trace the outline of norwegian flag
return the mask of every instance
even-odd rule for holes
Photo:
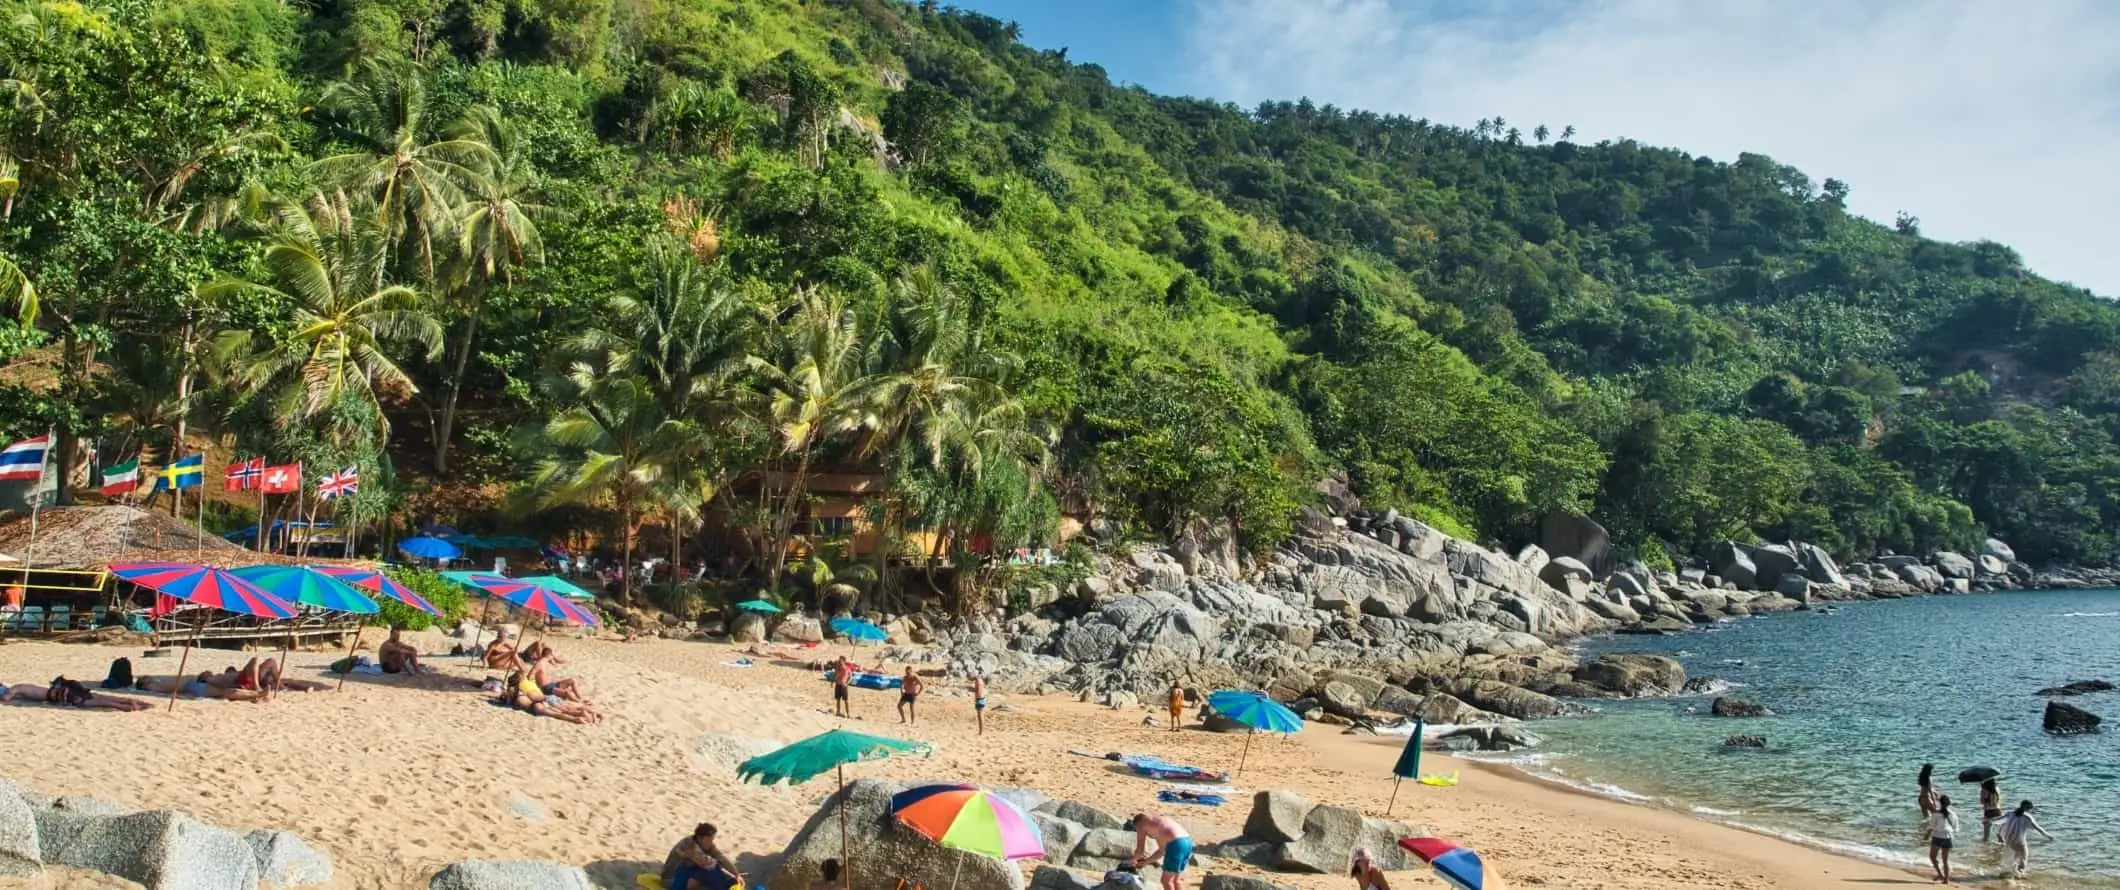
[[[358,466],[351,466],[340,471],[326,474],[320,481],[318,491],[321,499],[330,500],[353,495],[358,493]]]
[[[263,457],[259,457],[231,465],[226,469],[225,486],[226,491],[251,490],[257,486],[265,473]]]

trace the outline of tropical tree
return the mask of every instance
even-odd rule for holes
[[[544,242],[535,222],[549,211],[542,201],[540,175],[528,158],[519,135],[492,108],[478,107],[451,130],[457,142],[487,146],[491,151],[473,154],[475,176],[469,177],[454,227],[457,237],[455,260],[456,305],[462,321],[454,347],[449,390],[435,428],[436,473],[447,474],[455,419],[486,296],[497,280],[503,288],[513,286],[515,267],[542,265],[545,255]]]
[[[815,287],[799,290],[780,315],[783,320],[765,334],[765,353],[745,359],[756,389],[751,403],[755,415],[777,444],[781,463],[789,469],[779,475],[785,491],[766,513],[769,524],[765,534],[769,588],[778,589],[794,524],[804,500],[811,464],[822,443],[862,429],[869,416],[865,400],[873,382],[861,372],[861,332],[856,315],[841,295]]]
[[[483,172],[497,166],[493,147],[463,132],[431,143],[429,115],[432,103],[418,68],[404,63],[371,59],[363,62],[354,79],[334,83],[324,91],[318,105],[334,115],[338,135],[352,145],[350,150],[315,160],[311,168],[329,183],[372,199],[373,215],[394,248],[406,251],[426,282],[436,281],[435,246],[445,243],[457,209],[469,195],[487,191],[478,184]]]
[[[39,316],[40,306],[37,291],[31,279],[15,262],[4,256],[0,256],[0,303],[12,304],[16,309],[18,322],[25,327],[34,324]]]
[[[344,192],[316,193],[302,206],[275,206],[272,237],[253,276],[221,279],[200,290],[208,299],[229,300],[258,295],[284,306],[291,320],[262,350],[251,330],[231,330],[219,336],[215,351],[235,368],[236,381],[254,391],[276,394],[276,415],[284,421],[301,422],[331,412],[341,445],[355,429],[336,407],[349,398],[373,409],[381,437],[387,438],[389,425],[381,404],[416,395],[417,387],[395,357],[406,347],[430,361],[441,355],[442,327],[425,309],[423,294],[413,286],[387,283],[387,240],[375,220],[358,209]]]

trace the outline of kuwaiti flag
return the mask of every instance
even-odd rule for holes
[[[0,481],[38,480],[42,477],[51,438],[50,434],[17,442],[0,451]]]
[[[112,496],[136,490],[138,485],[140,461],[137,455],[130,460],[104,468],[101,475],[101,490],[104,495]]]

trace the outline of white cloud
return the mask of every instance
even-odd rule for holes
[[[1297,97],[1463,125],[1498,114],[1519,127],[1576,125],[1580,142],[1626,137],[1731,161],[1741,150],[1765,154],[1806,171],[1816,183],[1831,176],[1851,183],[1853,211],[1888,222],[1901,210],[1917,215],[1931,237],[1961,241],[1988,238],[2012,245],[2042,274],[2120,296],[2120,253],[2112,220],[2120,208],[2120,4],[2097,0],[1814,0],[1798,3],[1737,0],[1192,0],[1184,23],[1185,91],[1246,104]]]

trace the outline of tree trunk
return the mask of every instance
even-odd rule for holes
[[[454,424],[469,357],[474,348],[478,318],[483,304],[484,288],[476,288],[469,313],[465,319],[457,353],[453,361],[453,370],[448,394],[445,399],[440,418],[435,427],[435,468],[437,475],[446,477],[449,473],[449,455]]]
[[[632,520],[632,503],[630,497],[621,497],[619,506],[622,529],[621,588],[621,601],[629,606],[634,605],[632,590],[631,560],[634,538],[634,528]]]
[[[775,538],[768,576],[769,589],[778,592],[786,558],[786,549],[791,539],[796,510],[805,487],[812,449],[810,441],[806,441],[801,451],[796,470],[789,482],[789,487],[776,523]]]

